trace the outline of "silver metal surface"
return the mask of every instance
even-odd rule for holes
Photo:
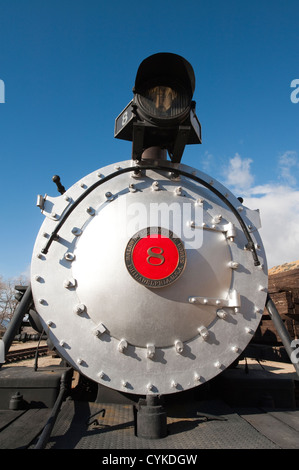
[[[238,209],[252,236],[261,265],[254,266],[252,253],[244,248],[247,241],[236,217],[223,202],[203,186],[185,177],[173,174],[177,168],[211,182],[211,177],[189,166],[162,161],[164,167],[169,167],[169,171],[143,170],[138,175],[130,172],[114,177],[87,194],[66,220],[46,254],[41,253],[47,239],[68,209],[91,185],[120,168],[132,167],[132,161],[125,161],[95,171],[74,185],[62,196],[48,199],[45,195],[43,208],[51,207],[50,216],[46,216],[37,238],[32,258],[31,277],[33,296],[42,323],[60,354],[81,373],[100,383],[112,388],[138,394],[155,393],[163,394],[174,393],[194,387],[211,379],[231,364],[245,348],[259,324],[266,299],[267,285],[267,266],[263,246],[257,230],[260,226],[259,213],[244,207],[227,189],[213,179],[212,184]],[[169,286],[153,288],[140,284],[129,273],[125,263],[125,252],[128,242],[139,230],[157,226],[170,230],[182,241],[186,254],[185,270]]]

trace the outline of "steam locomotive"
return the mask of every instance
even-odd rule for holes
[[[117,390],[137,394],[167,394],[189,389],[209,380],[231,364],[245,348],[259,325],[266,299],[267,281],[266,257],[258,231],[260,224],[259,212],[248,209],[221,184],[206,174],[180,163],[183,145],[201,142],[200,126],[194,111],[195,106],[191,99],[195,81],[191,66],[182,58],[172,54],[157,54],[147,59],[139,66],[134,91],[134,98],[116,120],[115,137],[133,140],[132,159],[107,166],[86,176],[58,197],[38,196],[38,205],[45,217],[34,247],[31,269],[31,282],[34,302],[42,327],[61,356],[73,367],[94,381]],[[172,157],[169,162],[165,157],[166,151]]]
[[[54,197],[38,195],[37,204],[45,218],[36,239],[32,257],[30,286],[24,296],[22,313],[30,307],[30,317],[37,330],[46,335],[52,346],[71,368],[99,386],[132,396],[146,396],[150,400],[158,396],[172,395],[202,386],[221,373],[237,360],[250,342],[259,325],[267,298],[267,261],[259,230],[261,226],[259,211],[249,209],[216,179],[181,162],[185,146],[201,144],[201,126],[195,112],[196,105],[193,99],[195,80],[193,68],[184,58],[175,54],[159,53],[146,58],[139,67],[133,90],[133,98],[115,120],[115,138],[132,141],[132,158],[99,169],[84,177],[66,191],[58,176],[52,177],[61,195]]]

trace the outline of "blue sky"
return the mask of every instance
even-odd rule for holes
[[[5,86],[5,102],[0,104],[0,148],[1,170],[0,199],[2,220],[0,234],[0,275],[10,278],[28,271],[34,242],[43,219],[36,205],[36,194],[58,195],[51,176],[59,174],[65,187],[69,187],[85,175],[108,164],[131,158],[131,144],[114,139],[114,120],[131,99],[136,72],[141,60],[157,52],[172,52],[182,55],[192,64],[196,77],[195,99],[203,137],[203,145],[186,147],[182,162],[207,172],[226,185],[238,196],[243,194],[247,205],[253,209],[260,208],[263,222],[262,234],[270,266],[299,259],[299,103],[291,102],[291,82],[299,77],[298,21],[299,15],[299,0],[217,0],[153,1],[47,0],[0,0],[0,78]]]

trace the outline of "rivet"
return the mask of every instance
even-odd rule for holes
[[[219,318],[222,319],[226,319],[227,317],[227,313],[226,311],[222,309],[218,309],[216,313]]]
[[[248,334],[253,334],[254,333],[253,329],[252,329],[249,327],[245,327],[245,332]]]
[[[37,282],[42,282],[43,280],[43,278],[41,276],[37,275],[36,274],[35,279]]]
[[[99,323],[93,330],[93,334],[98,337],[99,337],[107,330],[103,323]]]
[[[119,165],[115,165],[114,168],[116,170],[120,170],[121,167]]]
[[[237,269],[239,267],[239,263],[234,261],[230,261],[228,264],[231,269]]]
[[[101,371],[97,374],[100,379],[103,379],[104,378],[106,374],[102,371]]]
[[[63,286],[65,288],[72,288],[76,286],[76,280],[74,279],[66,279],[65,281],[64,279]]]
[[[176,382],[173,380],[172,379],[171,386],[173,388],[177,388],[178,385],[177,382]]]
[[[184,349],[184,345],[182,341],[181,340],[177,340],[176,342],[175,340],[175,346],[176,352],[180,353],[180,354],[182,353]]]
[[[152,359],[154,358],[155,354],[155,346],[151,344],[152,345],[147,345],[147,352],[146,354],[147,358]]]
[[[215,216],[214,216],[212,220],[212,223],[217,224],[222,220],[222,215],[220,214]]]
[[[266,288],[262,286],[259,286],[258,289],[260,291],[266,291]]]
[[[151,188],[153,188],[151,189],[155,191],[159,190],[159,183],[158,181],[154,181],[152,184]]]
[[[152,391],[154,389],[154,385],[150,383],[148,384],[147,385],[147,389],[148,391]]]
[[[83,363],[83,359],[82,358],[78,358],[76,362],[77,362],[78,365],[81,365]]]
[[[80,236],[82,234],[82,230],[76,227],[75,226],[72,230],[72,233],[76,236]]]
[[[196,382],[200,382],[201,378],[201,376],[199,374],[195,373],[194,376],[194,381]]]
[[[38,302],[43,305],[47,304],[46,303],[45,299],[40,298],[39,300],[38,298]]]
[[[204,203],[204,199],[200,198],[198,198],[195,203],[195,205],[202,205]]]
[[[129,191],[132,193],[136,192],[136,189],[134,183],[130,183],[129,186]]]
[[[181,196],[182,194],[182,187],[180,186],[176,188],[175,187],[174,194],[177,196]]]
[[[44,238],[49,238],[49,234],[47,232],[43,232],[43,234],[42,234]]]
[[[86,309],[86,306],[83,304],[77,304],[74,308],[74,313],[78,314],[78,315],[83,313]]]
[[[58,219],[58,214],[54,212],[51,212],[51,216],[56,219],[57,217]]]
[[[63,347],[65,346],[65,343],[62,339],[59,343],[60,346]]]
[[[236,346],[232,346],[231,349],[234,353],[238,353],[239,352],[239,348]]]
[[[86,210],[86,211],[89,215],[93,216],[95,215],[95,211],[92,207],[88,207]]]
[[[196,303],[196,298],[195,297],[191,297],[190,299],[189,297],[189,302],[192,303]]]
[[[105,196],[107,200],[112,200],[113,198],[113,197],[112,193],[108,191],[108,192],[105,193]]]
[[[68,202],[71,200],[70,196],[66,195],[64,195],[64,199],[67,203]]]
[[[221,366],[221,365],[220,361],[216,361],[214,364],[214,365],[216,368],[220,368]]]
[[[104,176],[99,172],[97,172],[97,176],[98,178],[102,178]]]
[[[126,388],[128,387],[128,382],[124,380],[122,382],[122,386]]]
[[[201,335],[204,340],[207,340],[208,336],[209,338],[209,333],[206,327],[202,326],[198,328],[198,331],[200,335]]]
[[[81,188],[85,188],[86,186],[84,182],[80,182],[80,184],[79,184]]]
[[[50,327],[54,325],[53,321],[50,320],[49,319],[46,323],[48,327]]]
[[[75,255],[73,253],[67,252],[66,254],[65,252],[64,258],[68,261],[73,261],[75,259]]]
[[[118,351],[122,353],[124,353],[124,351],[128,346],[128,344],[126,340],[124,339],[123,339],[119,342],[118,347]]]

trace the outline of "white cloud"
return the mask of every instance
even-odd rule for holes
[[[287,151],[282,155],[280,156],[279,161],[279,179],[292,186],[296,185],[296,172],[297,174],[299,168],[299,164],[297,160],[297,156],[296,152],[292,151]]]
[[[225,183],[229,186],[233,186],[236,190],[243,191],[251,187],[254,181],[254,177],[251,173],[250,168],[252,161],[251,159],[242,159],[240,155],[237,152],[234,157],[230,159],[228,168],[225,171],[226,182]]]
[[[254,179],[250,167],[252,160],[248,159],[242,159],[238,153],[231,159],[226,177],[226,184],[231,187],[234,193],[241,190],[244,197],[244,205],[252,209],[259,209],[260,211],[262,226],[260,232],[266,253],[269,268],[284,263],[294,261],[299,259],[299,190],[294,187],[296,184],[296,173],[294,170],[299,168],[297,156],[296,152],[286,151],[279,159],[278,164],[280,184],[275,185],[268,183],[264,185],[253,186]]]
[[[262,226],[260,233],[266,253],[269,268],[278,265],[288,262],[299,260],[299,191],[287,186],[275,186],[265,185],[265,192],[261,195],[262,187],[259,187],[259,191],[260,197],[255,197],[254,192],[255,188],[253,188],[252,195],[244,198],[244,205],[252,209],[258,208],[260,211]]]

